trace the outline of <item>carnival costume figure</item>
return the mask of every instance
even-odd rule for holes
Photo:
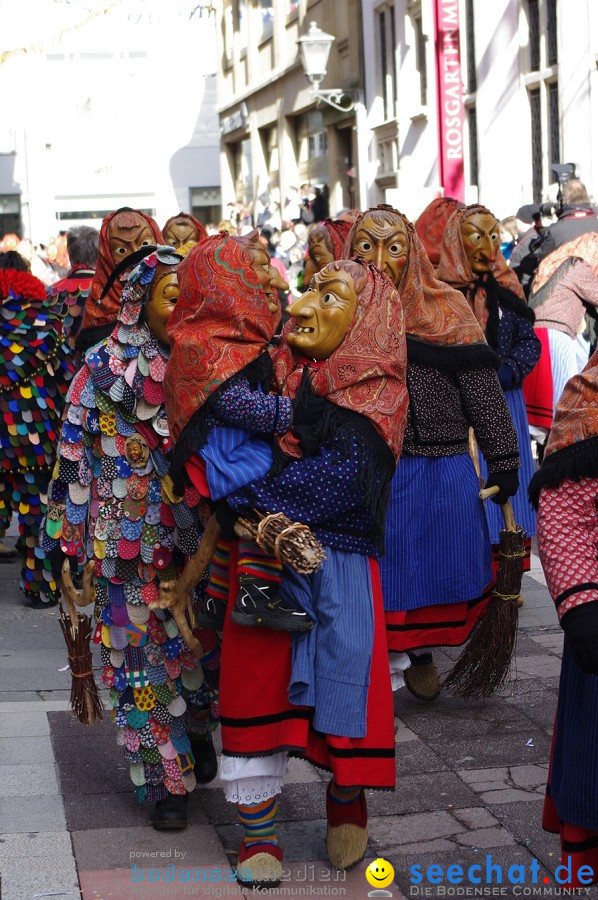
[[[174,578],[197,546],[198,524],[181,498],[174,493],[169,471],[170,440],[164,405],[163,379],[169,352],[166,323],[178,296],[177,269],[180,259],[169,247],[158,247],[128,275],[116,326],[110,337],[86,353],[85,364],[76,376],[70,389],[50,496],[43,547],[49,553],[58,554],[83,564],[94,562],[96,631],[93,639],[100,644],[104,685],[110,689],[110,701],[138,800],[154,801],[151,823],[158,829],[184,828],[187,823],[187,798],[198,780],[209,781],[215,776],[216,760],[209,733],[216,723],[217,635],[211,630],[197,632],[203,653],[199,661],[184,643],[172,614],[157,607],[160,582]]]
[[[167,410],[175,445],[173,467],[176,487],[181,490],[189,481],[201,496],[215,503],[267,473],[273,465],[272,436],[288,432],[293,415],[291,399],[270,392],[272,364],[268,349],[282,315],[276,290],[288,288],[255,233],[240,238],[221,231],[195,247],[181,265],[179,275],[181,294],[168,328],[173,349],[165,380]],[[240,588],[232,613],[234,622],[297,632],[310,629],[314,623],[305,611],[286,607],[280,599],[281,563],[250,540],[241,542],[237,566]],[[223,626],[229,591],[230,544],[226,533],[218,543],[211,565],[205,603],[197,620],[216,629]]]
[[[436,271],[437,277],[463,292],[484,332],[489,345],[500,357],[499,379],[517,434],[521,464],[520,484],[512,500],[516,520],[527,534],[524,572],[530,568],[531,539],[535,534],[535,515],[526,494],[534,471],[528,423],[522,388],[523,381],[536,365],[541,355],[541,345],[534,331],[534,312],[526,304],[521,286],[514,272],[509,268],[500,251],[501,235],[498,221],[484,206],[473,205],[455,211],[445,230],[439,266]],[[486,513],[497,566],[500,530],[503,526],[502,514],[497,503],[486,503]],[[482,473],[486,473],[488,461],[483,448]]]
[[[422,212],[414,224],[415,230],[433,266],[438,267],[443,236],[448,220],[456,209],[464,207],[461,202],[449,197],[441,197],[433,200]]]
[[[519,462],[516,437],[497,377],[498,359],[486,342],[482,331],[461,293],[438,281],[412,224],[400,213],[387,206],[366,211],[355,223],[344,253],[372,261],[393,280],[404,309],[407,344],[409,409],[403,454],[392,484],[385,554],[380,564],[394,687],[404,684],[420,699],[434,700],[440,689],[439,675],[430,653],[415,655],[416,648],[463,644],[487,606],[492,588],[491,549],[476,472],[468,451],[469,427],[473,428],[491,464],[489,483],[499,485],[501,503],[513,492]]]
[[[191,242],[198,243],[207,237],[207,232],[202,223],[189,213],[180,212],[168,219],[162,229],[163,238],[165,243],[177,249]]]
[[[77,337],[81,326],[86,301],[91,291],[98,254],[98,232],[95,228],[82,226],[68,230],[66,237],[70,267],[68,275],[48,288],[48,294],[55,308],[63,316],[63,328],[65,338],[74,354]]]
[[[104,217],[100,231],[97,264],[89,298],[85,305],[81,327],[76,343],[77,349],[83,354],[92,346],[110,335],[116,324],[124,282],[112,276],[116,267],[121,265],[126,258],[144,246],[162,245],[164,242],[158,225],[151,217],[140,211],[124,207]]]
[[[538,550],[550,593],[555,603],[560,623],[565,635],[554,736],[543,822],[544,829],[560,834],[563,865],[569,867],[573,877],[564,887],[584,887],[598,878],[598,668],[598,355],[596,351],[583,371],[568,382],[557,406],[542,465],[531,482],[530,495],[538,510]],[[591,867],[593,877],[585,870],[583,880],[579,871],[582,865]]]
[[[308,288],[313,276],[329,263],[342,258],[345,242],[354,220],[327,219],[313,227],[308,236],[303,283],[304,289]]]
[[[46,512],[47,496],[60,428],[60,421],[69,382],[73,375],[69,349],[63,338],[61,317],[53,308],[43,283],[28,272],[28,266],[18,253],[11,251],[0,255],[0,342],[2,349],[2,370],[0,374],[0,439],[2,446],[0,478],[0,542],[4,538],[14,511],[19,517],[19,536],[17,549],[22,561],[20,587],[30,606],[37,608],[56,603],[58,587],[53,575],[51,562],[38,545],[43,516]],[[4,557],[9,558],[14,554],[4,551]]]
[[[523,388],[531,434],[540,444],[544,445],[551,426],[558,401],[568,380],[582,371],[589,359],[589,344],[584,335],[586,312],[596,319],[598,312],[598,276],[587,262],[580,257],[573,256],[567,258],[553,273],[548,280],[530,299],[536,316],[535,331],[542,345],[542,354],[535,368],[525,380]],[[588,234],[585,238],[594,238],[598,249],[598,235]]]
[[[326,799],[328,858],[335,867],[348,868],[363,857],[367,844],[367,806],[363,788],[393,789],[395,782],[393,709],[378,561],[384,540],[384,526],[391,478],[401,447],[406,416],[405,353],[402,307],[391,281],[365,262],[342,261],[330,264],[314,277],[309,291],[292,305],[280,348],[273,353],[275,380],[279,392],[307,414],[277,441],[287,464],[276,474],[270,474],[229,496],[228,505],[238,512],[251,508],[285,513],[291,520],[306,523],[325,547],[326,558],[320,571],[306,577],[286,568],[280,590],[287,603],[306,609],[316,623],[309,633],[292,637],[263,629],[241,630],[228,614],[224,625],[221,685],[223,755],[220,773],[228,800],[236,803],[245,834],[240,848],[237,878],[243,885],[275,885],[281,877],[282,850],[276,834],[277,795],[281,790],[289,751],[333,772]],[[231,584],[230,598],[236,597],[236,584]]]

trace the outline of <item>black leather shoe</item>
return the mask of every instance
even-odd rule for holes
[[[204,736],[190,735],[191,747],[195,761],[194,766],[194,773],[198,784],[206,784],[212,781],[216,777],[218,770],[218,765],[216,753],[211,736],[207,734]]]
[[[186,828],[188,824],[187,810],[188,800],[188,794],[182,795],[177,795],[170,794],[165,798],[155,803],[150,819],[150,824],[157,830],[182,830]]]

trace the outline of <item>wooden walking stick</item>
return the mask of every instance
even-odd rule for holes
[[[503,685],[508,675],[515,646],[526,535],[516,522],[511,504],[508,500],[501,507],[506,527],[500,531],[499,565],[496,582],[486,613],[477,625],[470,639],[444,683],[449,691],[465,699],[488,697]],[[499,486],[480,491],[480,499],[484,500],[499,492]]]

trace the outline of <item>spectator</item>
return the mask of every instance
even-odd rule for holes
[[[547,229],[547,236],[538,252],[541,259],[545,257],[555,249],[581,235],[590,232],[598,232],[598,217],[595,210],[590,201],[585,185],[579,179],[571,179],[564,184],[562,191],[562,207],[557,216],[557,221]]]
[[[66,234],[66,238],[70,269],[66,277],[57,282],[48,289],[48,295],[56,312],[63,317],[63,326],[64,336],[72,351],[74,351],[76,338],[80,328],[86,301],[90,291],[97,261],[99,233],[97,229],[87,226],[72,227]]]

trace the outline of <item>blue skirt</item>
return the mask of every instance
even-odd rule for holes
[[[586,674],[578,667],[570,653],[567,639],[565,638],[559,689],[554,741],[550,772],[550,795],[556,806],[560,819],[568,823],[598,831],[598,676]]]
[[[401,456],[392,484],[391,497],[387,519],[385,554],[380,563],[385,610],[389,612],[412,610],[434,605],[468,601],[480,596],[492,580],[491,565],[491,545],[482,503],[479,499],[479,482],[468,453],[448,457],[433,457]]]
[[[505,391],[505,397],[513,422],[517,434],[521,464],[519,471],[519,478],[520,484],[516,495],[511,499],[517,524],[521,525],[529,539],[536,535],[536,515],[528,499],[528,487],[535,470],[531,450],[531,445],[527,415],[524,397],[521,388]],[[505,526],[500,506],[489,499],[485,504],[488,526],[492,543],[498,545],[500,538],[500,530]],[[480,463],[483,477],[487,478],[488,470],[483,457],[480,453]]]

